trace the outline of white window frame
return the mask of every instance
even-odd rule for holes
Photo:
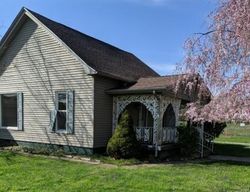
[[[55,132],[58,133],[65,133],[66,135],[67,131],[67,107],[68,103],[67,92],[66,90],[60,90],[62,91],[57,91],[55,92],[56,110],[57,111],[56,115],[55,119],[56,117],[55,124]],[[58,129],[57,116],[58,112],[64,112],[66,115],[66,121],[65,130],[61,129]],[[65,94],[66,98],[66,104],[65,102],[66,108],[66,110],[59,110],[59,102],[58,95],[60,94]]]
[[[0,94],[0,129],[16,130],[20,130],[18,128],[18,126],[3,126],[2,123],[2,96],[5,95],[14,95],[15,94],[17,98],[17,93],[16,92],[14,93],[4,93]],[[16,104],[18,105],[18,103]],[[18,106],[16,107],[18,108]],[[17,123],[18,125],[18,122]]]

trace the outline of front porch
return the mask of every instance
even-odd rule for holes
[[[178,140],[178,135],[177,130],[179,115],[179,110],[181,102],[181,99],[175,98],[162,94],[141,94],[113,95],[113,131],[115,128],[119,120],[120,116],[124,110],[127,110],[131,116],[133,120],[133,124],[136,135],[137,140],[143,145],[155,151],[155,156],[157,156],[159,151],[163,151],[166,146],[175,144]]]

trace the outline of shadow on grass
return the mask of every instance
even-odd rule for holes
[[[158,164],[160,165],[164,165],[165,163],[166,165],[170,164],[177,167],[184,167],[188,165],[195,166],[216,166],[220,165],[227,166],[250,166],[250,163],[245,162],[227,161],[218,160],[204,159],[197,159],[193,160],[177,161],[164,162]]]
[[[215,155],[223,155],[227,156],[244,157],[250,157],[250,146],[248,145],[236,144],[220,143],[216,143],[214,147],[215,151],[214,152]]]
[[[195,161],[190,163],[190,164],[197,165],[209,165],[207,166],[212,165],[217,166],[218,164],[226,166],[250,166],[250,163],[244,162],[229,161],[215,160],[208,160],[204,159],[206,160]]]

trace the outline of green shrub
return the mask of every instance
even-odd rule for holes
[[[179,137],[178,142],[180,148],[180,152],[181,156],[187,157],[191,157],[192,156],[196,153],[198,146],[199,138],[199,134],[197,130],[194,127],[190,126],[181,126],[179,127],[178,128]]]
[[[136,156],[139,150],[139,144],[136,138],[133,128],[133,124],[132,119],[129,114],[126,110],[122,115],[117,127],[113,135],[109,141],[107,147],[107,154],[112,157],[116,159],[125,158],[131,158]]]

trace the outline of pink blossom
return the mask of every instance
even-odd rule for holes
[[[205,87],[208,86],[213,95],[210,102],[204,105],[200,99],[194,103],[190,103],[186,115],[193,120],[198,121],[250,121],[250,0],[221,0],[218,7],[209,17],[211,21],[208,28],[208,32],[197,34],[186,40],[184,47],[186,51],[186,56],[184,61],[180,68],[180,72],[192,74],[200,74],[203,80],[199,88],[200,92],[204,91]],[[202,97],[202,93],[200,93],[198,97]],[[190,84],[188,84],[188,89],[190,89]]]

